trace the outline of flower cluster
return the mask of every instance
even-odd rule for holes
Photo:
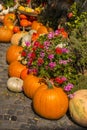
[[[74,84],[73,80],[74,80],[76,72],[75,71],[73,67],[73,59],[71,57],[69,48],[67,40],[68,39],[68,35],[66,31],[62,28],[63,29],[59,29],[53,32],[49,32],[48,34],[40,35],[38,39],[38,40],[35,41],[30,43],[30,42],[26,41],[24,49],[21,55],[21,63],[26,65],[29,69],[29,73],[32,73],[38,76],[45,78],[49,78],[56,86],[60,86],[64,88],[64,90],[68,92],[73,88]]]

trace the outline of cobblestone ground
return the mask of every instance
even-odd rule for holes
[[[28,98],[22,93],[13,93],[8,90],[6,85],[8,77],[8,64],[6,62],[6,51],[7,49],[10,45],[10,43],[0,43],[0,130],[47,130],[45,129],[50,130],[86,130],[86,128],[83,128],[74,123],[67,114],[65,116],[58,120],[48,120],[40,117],[36,114],[34,112],[32,109],[31,104],[32,102],[33,101]]]

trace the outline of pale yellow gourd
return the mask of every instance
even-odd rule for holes
[[[83,126],[87,127],[87,89],[83,89],[79,90],[74,93],[74,96],[71,100],[70,98],[69,105],[69,109],[70,115],[73,120],[74,121],[78,124],[82,126]]]

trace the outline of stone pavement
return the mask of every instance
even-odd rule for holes
[[[36,114],[34,112],[32,109],[32,100],[28,98],[22,93],[13,93],[8,90],[6,85],[8,77],[8,71],[7,73],[8,68],[8,64],[6,62],[6,51],[7,49],[10,45],[10,43],[0,43],[0,130],[86,130],[87,128],[85,128],[81,127],[73,122],[70,118],[69,114],[67,113],[65,116],[58,120],[49,120],[42,118]]]

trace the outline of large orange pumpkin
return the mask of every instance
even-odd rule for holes
[[[32,99],[34,94],[37,89],[37,88],[41,86],[41,84],[42,84],[44,83],[40,83],[40,78],[35,76],[31,74],[29,74],[24,80],[23,89],[26,96]]]
[[[1,26],[0,29],[0,42],[10,42],[11,39],[13,35],[13,31],[8,28],[9,27]]]
[[[15,61],[11,63],[8,68],[8,75],[11,77],[16,77],[20,78],[20,75],[23,69],[27,67],[23,65],[18,61]]]
[[[16,60],[18,60],[21,55],[21,53],[23,49],[23,47],[16,45],[12,45],[7,49],[6,54],[6,60],[9,64]]]
[[[63,88],[58,88],[54,86],[50,87],[47,86],[49,85],[44,84],[46,85],[43,85],[37,89],[33,97],[33,108],[36,113],[41,116],[48,119],[58,119],[65,115],[67,111],[68,107],[68,98],[66,94],[62,89]]]

